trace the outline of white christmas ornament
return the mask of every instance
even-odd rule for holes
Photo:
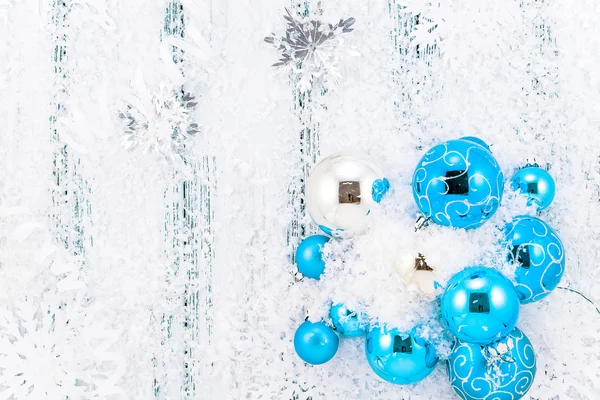
[[[424,257],[418,252],[416,256],[408,255],[400,256],[398,260],[394,265],[396,269],[402,277],[403,283],[407,286],[415,286],[423,296],[428,299],[434,299],[440,292],[440,286],[437,282],[437,277],[434,269],[427,264]]]
[[[322,231],[334,236],[348,236],[364,233],[368,226],[368,219],[372,209],[376,207],[389,188],[389,183],[382,170],[373,160],[363,155],[337,153],[324,159],[316,165],[308,179],[306,187],[306,199],[308,212]]]

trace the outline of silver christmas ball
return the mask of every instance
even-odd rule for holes
[[[364,233],[368,225],[368,217],[372,209],[377,206],[388,191],[390,187],[389,181],[385,178],[383,170],[371,159],[367,156],[354,154],[336,153],[322,160],[315,166],[308,179],[306,187],[306,201],[308,212],[322,231],[333,236],[347,236]]]

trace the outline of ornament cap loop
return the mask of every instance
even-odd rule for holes
[[[415,232],[427,226],[430,219],[425,216],[421,214],[422,215],[419,215],[415,222]]]

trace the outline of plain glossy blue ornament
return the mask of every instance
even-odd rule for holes
[[[450,382],[455,392],[464,400],[479,400],[483,399],[498,400],[518,400],[523,398],[533,383],[536,372],[536,360],[534,350],[530,341],[519,329],[515,328],[503,339],[486,346],[457,341],[448,360],[448,373]]]
[[[515,287],[521,303],[530,303],[544,298],[557,287],[564,273],[565,267],[565,253],[563,245],[555,231],[541,219],[529,216],[517,216],[504,229],[506,239],[505,243],[508,261],[516,264],[515,279],[517,283]]]
[[[362,336],[366,331],[369,325],[368,318],[366,314],[350,310],[342,304],[334,304],[330,310],[330,317],[336,331],[341,335],[347,337],[355,337]]]
[[[441,306],[442,316],[449,330],[459,339],[466,342],[478,344],[487,344],[506,336],[516,325],[519,315],[520,303],[513,285],[510,281],[495,269],[486,267],[472,267],[463,270],[452,277],[448,283],[441,300]]]
[[[433,371],[438,359],[433,345],[419,336],[415,328],[410,332],[402,332],[397,329],[388,330],[385,326],[372,328],[366,336],[366,354],[369,364],[375,373],[384,380],[396,384],[409,384],[417,382],[423,379]]]
[[[535,204],[540,211],[546,208],[552,203],[555,196],[555,182],[549,173],[536,165],[531,165],[517,171],[511,181],[511,188],[520,192],[528,197],[528,205]]]
[[[414,173],[412,184],[413,195],[418,207],[426,217],[441,225],[468,229],[480,226],[495,213],[500,204],[503,192],[504,178],[498,163],[489,150],[488,146],[480,139],[473,137],[466,137],[461,139],[449,141],[438,145],[429,150],[419,162]]]
[[[339,346],[339,338],[332,328],[322,322],[313,323],[308,320],[298,327],[294,337],[294,344],[295,350],[299,357],[307,363],[315,365],[322,364],[332,359],[335,355]]]
[[[308,237],[301,242],[296,251],[296,262],[298,269],[298,271],[307,277],[318,280],[324,271],[325,265],[322,254],[322,248],[330,239],[329,237],[322,235],[314,235]]]

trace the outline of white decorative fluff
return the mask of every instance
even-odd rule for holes
[[[186,37],[161,41],[167,2],[134,0],[63,1],[0,0],[0,336],[0,398],[31,399],[49,398],[170,399],[454,399],[443,363],[425,381],[413,386],[396,386],[379,380],[365,361],[363,339],[343,340],[335,359],[319,367],[306,366],[293,352],[294,329],[309,315],[314,321],[326,316],[329,301],[343,301],[400,328],[424,322],[442,357],[449,351],[447,338],[436,321],[437,306],[403,283],[393,263],[419,249],[444,280],[467,265],[496,263],[509,276],[511,271],[494,248],[498,225],[517,213],[531,213],[522,200],[507,193],[499,213],[480,229],[464,232],[433,226],[415,233],[413,227],[416,210],[408,184],[417,161],[428,146],[469,134],[488,141],[507,178],[528,160],[547,165],[558,186],[556,200],[542,216],[558,233],[566,248],[566,271],[561,286],[575,289],[600,304],[600,243],[598,138],[600,131],[600,16],[597,0],[489,0],[485,1],[367,0],[254,1],[184,0]],[[394,190],[374,216],[368,235],[326,246],[331,257],[322,281],[296,281],[290,258],[296,239],[286,237],[293,215],[289,188],[311,157],[300,151],[301,132],[323,156],[343,150],[369,153],[385,168]],[[538,373],[527,399],[594,400],[600,398],[600,316],[593,306],[575,293],[558,289],[543,301],[523,306],[518,326],[530,338],[538,357]],[[139,67],[149,88],[182,88],[199,99],[193,120],[205,128],[190,158],[215,160],[216,169],[198,169],[197,184],[199,204],[184,204],[179,173],[143,152],[126,152],[121,146],[122,125],[117,116]],[[312,17],[327,21],[355,17],[354,31],[342,38],[362,56],[335,58],[341,79],[299,96],[296,81],[270,67],[277,55],[263,40],[265,35],[286,29],[281,16],[286,5],[293,14],[302,13],[307,3]],[[201,217],[196,226],[167,235],[172,210],[183,215],[212,214],[210,230]],[[65,27],[53,18],[52,3],[72,5]],[[68,304],[52,327],[48,316],[33,312]],[[64,157],[70,161],[58,186],[53,173]],[[65,45],[67,58],[59,64],[52,61],[56,45]],[[169,62],[173,45],[184,49],[183,63]],[[88,300],[98,307],[98,318],[89,318]],[[60,141],[52,139],[58,129]]]

